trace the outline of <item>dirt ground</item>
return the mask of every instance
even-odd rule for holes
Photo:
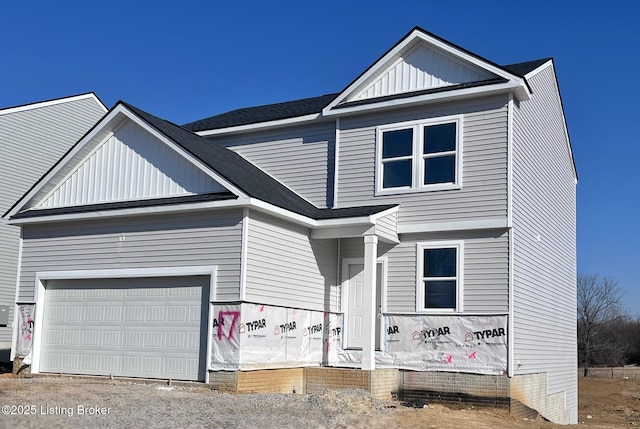
[[[503,428],[527,429],[564,427],[540,419],[516,419],[503,410],[474,408],[452,409],[432,403],[421,409],[395,401],[376,401],[361,392],[342,392],[328,391],[321,395],[270,394],[238,395],[215,392],[198,385],[168,386],[158,383],[146,384],[101,379],[51,378],[16,379],[6,374],[0,377],[0,402],[4,413],[0,417],[0,427],[48,427],[219,427],[223,428],[258,427],[264,429],[273,427],[340,428],[364,428],[383,427],[406,428],[484,429]],[[640,428],[640,380],[579,378],[579,425],[591,428]],[[107,415],[78,415],[76,403],[110,407]],[[35,413],[31,415],[9,415],[3,410],[7,406],[36,405]],[[74,416],[60,415],[56,406],[74,408]]]

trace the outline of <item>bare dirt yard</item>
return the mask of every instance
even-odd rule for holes
[[[503,410],[474,408],[454,409],[435,404],[419,407],[397,401],[377,401],[360,391],[327,391],[320,395],[274,394],[229,394],[213,391],[201,385],[168,386],[164,384],[90,378],[40,378],[18,379],[6,374],[0,377],[0,428],[66,428],[70,427],[113,428],[200,428],[376,428],[380,427],[411,428],[491,429],[496,428],[534,429],[565,427],[539,419],[516,419]],[[640,380],[580,378],[579,419],[581,426],[592,428],[621,428],[640,427]]]

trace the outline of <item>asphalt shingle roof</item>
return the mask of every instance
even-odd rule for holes
[[[313,219],[326,219],[372,215],[397,205],[384,205],[347,208],[337,210],[331,209],[320,209],[300,196],[235,152],[205,138],[199,136],[175,124],[152,115],[125,102],[119,102],[146,122],[210,167],[214,171],[244,192],[248,195],[276,206]]]
[[[183,125],[183,128],[195,132],[205,130],[210,130],[278,120],[318,113],[334,99],[339,93],[315,97],[254,107],[242,108],[199,120]]]
[[[321,96],[272,104],[238,109],[185,124],[182,128],[194,132],[226,128],[272,121],[297,117],[312,114],[318,114],[341,93],[334,93]],[[545,58],[537,60],[502,66],[497,66],[521,78],[551,59]],[[503,79],[495,79],[479,82],[475,82],[448,87],[421,91],[420,93],[440,92],[448,90],[494,83]],[[393,98],[417,95],[414,93],[387,96]],[[372,100],[363,100],[363,104]],[[344,105],[353,105],[348,102]]]

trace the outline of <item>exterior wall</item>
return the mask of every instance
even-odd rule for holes
[[[372,397],[387,400],[397,397],[399,388],[399,371],[395,369],[380,369],[373,371],[365,371],[357,369],[327,368],[305,368],[305,385],[307,394],[321,394],[327,389],[361,389],[370,392]]]
[[[311,240],[309,229],[251,210],[249,223],[247,247],[245,299],[250,302],[323,311],[335,311],[337,304],[337,240]]]
[[[449,221],[507,218],[507,160],[508,100],[505,96],[405,109],[382,113],[376,113],[342,118],[340,125],[338,180],[337,190],[338,196],[337,207],[345,207],[363,205],[401,203],[398,221],[399,225]],[[432,118],[463,113],[463,147],[462,188],[458,190],[436,191],[393,195],[375,196],[375,169],[376,127],[400,122]]]
[[[317,124],[283,128],[282,129],[227,136],[215,136],[211,138],[217,142],[239,153],[257,166],[265,171],[314,204],[320,207],[332,206],[333,198],[335,142],[335,122],[331,121]]]
[[[568,148],[558,90],[552,67],[548,67],[529,79],[533,92],[532,99],[513,107],[513,181],[514,287],[513,311],[514,317],[514,370],[516,375],[546,373],[548,377],[547,394],[566,393],[566,408],[571,414],[567,422],[577,423],[576,282],[576,190],[573,166]]]
[[[23,249],[19,288],[19,301],[32,301],[34,297],[35,272],[43,271],[86,270],[211,265],[217,266],[216,292],[215,300],[238,300],[239,296],[242,219],[241,211],[203,212],[154,216],[150,215],[123,218],[54,223],[36,225],[26,224],[23,230]]]
[[[58,103],[41,103],[23,108],[0,110],[0,144],[2,148],[0,159],[0,181],[2,188],[0,192],[0,214],[4,213],[98,120],[106,111],[94,96],[88,96]],[[10,344],[12,333],[12,325],[18,262],[20,227],[0,224],[0,305],[8,305],[10,309],[10,324],[6,327],[0,327],[0,349],[4,348],[2,343]]]
[[[379,242],[379,256],[387,256],[387,313],[416,313],[416,243],[426,241],[449,240],[464,240],[463,281],[464,313],[479,313],[506,314],[508,310],[508,260],[509,254],[508,233],[502,230],[485,231],[409,234],[401,235],[401,243],[393,247]],[[363,258],[363,244],[361,238],[341,239],[340,258]]]
[[[375,231],[376,234],[383,238],[394,241],[398,240],[397,227],[397,219],[398,215],[397,212],[388,215],[380,219],[376,222]]]

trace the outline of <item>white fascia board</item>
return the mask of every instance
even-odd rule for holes
[[[199,169],[219,183],[228,190],[242,198],[248,197],[244,192],[228,181],[220,176],[208,166],[195,157],[190,153],[148,124],[132,112],[131,112],[122,105],[120,106],[130,119],[138,125],[160,140]]]
[[[365,235],[373,235],[375,234],[373,225],[366,224],[365,225],[347,226],[342,226],[330,228],[320,228],[312,230],[311,235],[311,239],[330,239],[345,238],[362,237]]]
[[[439,222],[435,222],[416,224],[409,224],[399,225],[397,229],[398,234],[406,234],[432,232],[463,231],[489,229],[506,229],[510,228],[507,217],[503,218],[487,219],[481,220],[461,221]]]
[[[195,203],[171,204],[156,206],[106,210],[87,211],[87,212],[37,216],[20,219],[10,219],[5,223],[13,225],[19,225],[36,223],[79,220],[88,219],[103,219],[144,214],[156,214],[211,209],[242,208],[248,206],[248,199],[241,198],[234,200],[215,201]]]
[[[324,228],[340,227],[362,225],[374,225],[375,221],[371,219],[371,216],[364,216],[344,218],[326,219],[316,220],[273,205],[258,199],[252,198],[249,201],[249,208],[257,210],[281,219],[286,220],[311,229]]]
[[[447,99],[453,100],[457,98],[462,98],[483,95],[488,95],[494,93],[506,93],[513,92],[519,100],[523,100],[518,95],[527,85],[514,82],[504,82],[506,83],[488,85],[462,89],[427,94],[411,97],[400,98],[348,107],[341,107],[335,110],[327,110],[323,113],[327,116],[332,116],[349,114],[378,109],[389,109],[414,104]]]
[[[89,93],[73,96],[39,102],[3,109],[0,110],[0,115],[2,115],[20,112],[30,110],[46,107],[64,103],[77,101],[90,98],[93,98],[96,102],[104,111],[105,113],[109,110],[106,107],[98,98],[93,92]]]
[[[238,126],[216,129],[199,131],[194,133],[204,137],[236,133],[248,132],[256,130],[262,130],[308,122],[316,120],[323,116],[319,113],[306,115],[279,120],[255,123]]]

